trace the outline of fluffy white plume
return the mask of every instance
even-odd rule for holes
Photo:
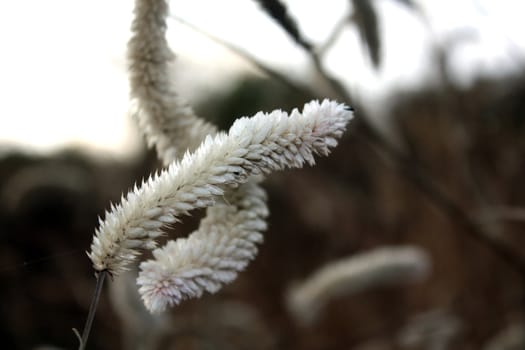
[[[165,38],[166,30],[166,17],[168,13],[168,5],[166,0],[136,0],[134,13],[135,17],[131,28],[133,35],[128,44],[128,57],[131,104],[130,113],[137,121],[141,130],[145,135],[149,146],[155,146],[159,156],[166,165],[175,160],[177,156],[188,149],[193,151],[201,142],[205,136],[216,132],[216,127],[197,117],[190,106],[177,95],[171,80],[169,66],[174,57]]]
[[[150,146],[155,145],[158,155],[166,165],[176,160],[184,150],[193,151],[206,136],[217,132],[216,127],[199,119],[187,105],[176,94],[170,78],[169,64],[173,57],[165,38],[165,17],[168,13],[166,0],[140,0],[136,3],[135,18],[132,28],[133,36],[128,45],[129,73],[133,108],[132,113],[141,127]],[[226,282],[225,276],[234,277],[256,253],[255,243],[262,241],[261,230],[267,227],[263,219],[267,214],[264,190],[253,182],[240,187],[244,190],[232,189],[228,194],[228,205],[223,203],[208,208],[207,215],[196,232],[191,233],[187,239],[168,243],[164,249],[154,254],[159,259],[143,264],[145,270],[137,282],[143,285],[144,299],[149,310],[159,309],[158,305],[165,305],[164,299],[157,301],[153,298],[159,295],[146,285],[156,285],[155,279],[160,274],[146,271],[163,271],[164,265],[168,272],[183,270],[204,271],[212,271],[212,275],[196,274],[193,279],[183,278],[187,285],[199,285],[199,281],[207,281],[208,291],[213,284],[215,290],[219,288],[220,282]],[[205,249],[207,243],[215,245],[213,264],[204,257],[180,260],[180,256],[188,257],[193,252]],[[258,228],[259,231],[246,232],[247,227]],[[167,254],[175,254],[172,259],[166,259]],[[174,267],[169,262],[177,262],[178,266]],[[216,276],[223,276],[219,281]]]
[[[313,101],[305,105],[302,114],[296,108],[290,115],[277,109],[269,114],[260,112],[251,118],[243,117],[235,122],[228,133],[220,133],[213,137],[208,137],[194,153],[187,153],[180,162],[173,163],[165,170],[154,176],[123,198],[121,203],[112,207],[111,212],[106,212],[105,220],[101,221],[94,237],[89,255],[96,271],[108,270],[112,274],[117,274],[136,258],[139,248],[151,249],[155,247],[155,238],[159,236],[163,226],[174,223],[179,215],[187,213],[191,210],[212,205],[216,197],[224,194],[225,190],[246,182],[250,176],[264,174],[289,167],[302,167],[305,162],[311,165],[315,163],[314,154],[327,155],[331,147],[335,147],[353,113],[343,105],[332,101],[325,100],[321,103]]]
[[[291,288],[286,297],[287,305],[294,318],[301,324],[308,324],[313,322],[326,303],[333,297],[357,293],[371,288],[420,280],[428,275],[430,264],[430,259],[427,253],[420,248],[409,246],[399,247],[383,247],[333,262],[319,269],[303,282]]]
[[[206,218],[201,224],[200,228],[186,239],[168,243],[166,247],[155,252],[157,259],[143,264],[144,269],[138,281],[146,303],[149,309],[158,311],[186,297],[200,295],[204,289],[214,291],[223,283],[229,282],[256,254],[255,244],[263,239],[260,231],[267,227],[263,219],[267,214],[263,190],[253,182],[242,186],[240,190],[229,190],[227,196],[229,205],[222,203],[208,209]],[[165,38],[168,7],[166,0],[137,0],[135,4],[135,17],[132,27],[133,36],[128,45],[129,72],[132,106],[131,111],[145,135],[149,146],[154,146],[166,166],[174,161],[186,150],[193,151],[206,136],[218,132],[214,126],[199,119],[187,105],[177,95],[173,87],[169,66],[174,57]],[[124,264],[133,258],[137,251],[133,249],[122,249],[119,253],[111,252],[107,258],[110,268],[115,271],[123,266],[119,260]],[[153,240],[160,232],[152,229],[144,238],[144,247],[155,245]],[[214,248],[210,252],[212,260],[207,259],[208,255],[186,259],[179,257],[187,257],[199,250],[205,251],[207,247]],[[162,215],[167,223],[172,220],[170,207],[156,206],[163,209],[156,215]],[[145,230],[139,227],[125,241],[139,241],[131,236],[136,232],[143,235]],[[167,289],[159,288],[159,281],[172,281],[166,285]],[[200,272],[188,277],[181,277],[181,272],[186,276],[190,270]],[[178,281],[184,283],[176,288],[172,284]],[[105,247],[121,243],[109,241]],[[234,175],[247,170],[238,171],[233,169]],[[154,223],[155,219],[149,217],[148,222]]]
[[[179,239],[175,241],[169,241],[166,246],[153,252],[155,259],[144,262],[140,265],[141,271],[137,280],[140,287],[139,291],[147,308],[152,312],[163,312],[167,306],[178,304],[184,299],[199,297],[206,291],[214,293],[224,284],[232,281],[247,265],[250,260],[254,258],[257,252],[256,244],[261,242],[263,238],[261,231],[266,229],[265,217],[269,214],[265,202],[265,192],[252,182],[243,185],[236,191],[226,198],[226,203],[218,204],[209,210],[214,209],[201,223],[199,229],[193,233],[186,239]],[[226,204],[230,201],[238,205]]]

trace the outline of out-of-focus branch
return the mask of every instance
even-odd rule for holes
[[[226,48],[253,65],[269,77],[279,82],[293,90],[310,98],[316,96],[316,93],[303,84],[294,81],[282,73],[266,64],[250,53],[240,47],[215,36],[211,33],[207,32],[193,24],[177,16],[171,15],[170,17],[174,20],[182,24],[196,32],[204,36],[214,42]]]
[[[379,133],[373,125],[365,118],[359,118],[357,123],[353,126],[360,129],[356,134],[364,138],[367,144],[371,145],[374,150],[380,154],[386,155],[389,159],[394,161],[396,169],[437,207],[450,218],[462,226],[467,234],[480,243],[488,247],[498,256],[525,278],[525,259],[514,251],[510,246],[496,236],[492,235],[470,217],[468,212],[456,203],[453,199],[448,197],[438,184],[424,170],[414,159],[408,158]],[[339,80],[328,73],[322,62],[322,58],[315,49],[302,46],[310,56],[318,74],[344,102],[350,105],[356,104],[351,94]]]
[[[381,52],[382,44],[379,32],[379,19],[373,4],[373,1],[367,0],[350,0],[353,7],[353,12],[352,16],[353,22],[356,27],[362,43],[375,69],[381,65]]]
[[[338,38],[346,26],[349,22],[351,17],[349,16],[342,16],[335,25],[327,39],[322,44],[315,48],[318,55],[322,56],[331,48]]]
[[[262,9],[278,23],[285,30],[288,35],[292,37],[295,42],[306,50],[310,50],[312,48],[312,44],[307,40],[301,32],[297,23],[293,17],[289,13],[286,5],[279,0],[254,0],[261,5]]]
[[[336,94],[338,99],[349,103],[354,100],[347,89],[339,80],[331,75],[326,69],[322,61],[322,58],[316,51],[312,50],[308,52],[312,60],[314,66],[319,77],[321,77]]]

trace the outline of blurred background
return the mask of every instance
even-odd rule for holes
[[[238,279],[217,294],[186,302],[162,317],[149,316],[138,301],[132,274],[109,282],[101,301],[88,347],[96,349],[525,349],[525,188],[525,44],[521,19],[525,6],[515,1],[333,0],[329,1],[171,1],[168,39],[177,56],[172,73],[180,94],[191,102],[198,114],[226,129],[235,118],[277,108],[291,110],[314,98],[330,97],[354,106],[356,117],[333,154],[312,168],[273,174],[266,180],[270,209],[269,228],[258,257]],[[126,47],[134,2],[30,0],[0,3],[0,91],[3,116],[0,133],[0,340],[6,349],[76,348],[77,340],[70,328],[83,326],[95,282],[87,251],[99,216],[135,184],[160,167],[154,152],[147,150],[139,131],[127,115]],[[429,256],[430,268],[418,281],[372,285],[357,292],[342,291],[324,303],[314,320],[305,324],[290,310],[287,294],[321,267],[383,246],[417,246]],[[182,237],[195,228],[203,213],[198,212],[170,231],[170,238]]]

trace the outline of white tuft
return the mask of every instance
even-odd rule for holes
[[[155,146],[159,156],[166,166],[188,149],[193,151],[205,136],[216,132],[216,127],[197,117],[190,106],[177,95],[171,80],[170,65],[175,56],[169,47],[165,36],[167,28],[166,23],[166,17],[168,13],[168,4],[166,0],[135,0],[135,17],[131,28],[133,35],[128,44],[128,66],[131,102],[130,113],[137,121],[141,130],[145,135],[149,147]]]
[[[241,186],[226,202],[238,203],[236,206],[230,204],[222,203],[208,209],[207,217],[202,221],[200,227],[187,238],[168,242],[164,247],[153,252],[155,259],[144,262],[140,265],[141,271],[137,280],[140,286],[139,291],[146,306],[150,311],[155,313],[164,311],[167,307],[175,305],[186,299],[200,297],[204,292],[215,293],[223,285],[232,281],[247,265],[255,256],[257,252],[256,244],[262,241],[261,231],[266,229],[265,218],[268,212],[265,202],[265,193],[255,184],[249,183]]]
[[[427,253],[420,248],[409,246],[384,247],[332,262],[315,272],[303,282],[291,288],[286,297],[287,305],[294,318],[301,324],[309,324],[314,321],[326,303],[336,296],[353,294],[370,289],[387,285],[400,284],[423,279],[429,274],[430,264],[430,259]]]
[[[306,105],[303,114],[295,110],[290,116],[281,111],[275,111],[269,114],[260,113],[252,118],[243,118],[234,123],[228,134],[220,133],[213,137],[207,137],[198,149],[193,153],[187,153],[180,162],[173,163],[166,169],[150,178],[140,187],[129,193],[122,201],[109,212],[97,231],[92,243],[89,255],[96,270],[107,270],[114,275],[120,272],[136,257],[138,248],[150,249],[155,246],[155,238],[161,234],[161,228],[170,222],[175,222],[177,217],[194,209],[213,205],[218,195],[222,195],[227,190],[247,182],[249,177],[287,168],[301,168],[305,162],[313,164],[313,154],[327,155],[331,147],[335,146],[335,138],[340,137],[352,115],[342,104],[326,100],[322,103],[312,102]],[[154,221],[161,221],[160,227],[152,228]],[[126,244],[130,240],[137,240],[143,243]]]

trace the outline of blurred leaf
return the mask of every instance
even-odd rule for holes
[[[288,12],[287,7],[279,0],[256,0],[261,6],[264,11],[270,16],[292,37],[295,42],[304,48],[309,51],[313,47],[308,41],[304,39],[299,30],[297,23],[294,18],[292,18]]]
[[[375,68],[379,67],[380,63],[381,44],[379,36],[379,31],[378,18],[370,0],[351,0],[354,10],[352,18],[359,32],[362,42],[366,48],[368,54]]]

